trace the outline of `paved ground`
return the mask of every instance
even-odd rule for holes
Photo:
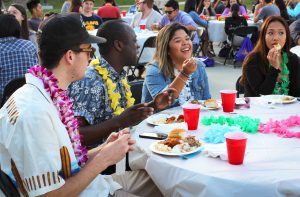
[[[241,67],[241,63],[236,63],[235,65],[239,67],[234,68],[233,64],[232,66],[232,61],[230,60],[226,62],[226,65],[223,65],[224,61],[224,58],[216,57],[214,57],[215,61],[216,62],[214,67],[207,67],[206,70],[208,76],[209,82],[210,90],[212,97],[217,99],[221,97],[219,91],[223,89],[235,89],[235,85],[237,78],[241,75],[242,71]],[[216,54],[218,54],[220,49],[221,48],[214,44],[214,50]]]

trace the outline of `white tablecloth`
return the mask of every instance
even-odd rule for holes
[[[227,38],[227,34],[225,32],[225,21],[211,20],[210,20],[208,24],[208,28],[209,40],[213,42],[222,42],[226,40]],[[259,24],[255,24],[253,20],[247,20],[248,26],[254,26]]]
[[[300,46],[298,45],[294,47],[289,50],[294,53],[299,57],[300,57]]]
[[[157,34],[157,32],[155,32],[147,30],[142,30],[144,31],[135,31],[135,33],[137,37],[137,42],[140,47],[139,49],[139,53],[140,53],[145,41],[150,37],[152,36],[156,36]],[[149,48],[144,51],[142,56],[140,60],[140,62],[147,62],[152,59],[154,54],[154,50]],[[97,45],[98,44],[92,44],[93,47],[96,48],[96,56],[99,56],[99,49]],[[88,32],[92,35],[96,35],[97,31],[98,30],[93,30],[95,31],[90,31]]]
[[[145,168],[148,173],[165,196],[175,197],[180,196],[227,197],[236,196],[249,197],[260,196],[258,197],[295,196],[300,196],[300,139],[290,138],[282,138],[278,137],[274,134],[248,134],[247,151],[243,165],[231,165],[226,161],[216,158],[207,157],[202,154],[187,160],[177,157],[168,157],[152,153],[149,149],[149,145],[155,140],[139,138],[137,133],[153,131],[153,127],[148,124],[144,121],[138,125],[134,134],[140,150],[130,154],[130,164],[133,169]],[[300,114],[300,104],[297,100],[294,104],[276,104],[274,109],[269,108],[274,106],[261,101],[261,98],[251,98],[251,109],[234,110],[237,114],[222,113],[222,109],[215,111],[201,111],[200,117],[213,115],[217,116],[220,115],[229,116],[246,115],[258,118],[265,122],[272,118],[275,120],[287,118],[291,115]],[[200,125],[197,131],[190,131],[187,133],[201,138],[209,127]],[[163,111],[163,113],[182,114],[182,109],[179,107]]]

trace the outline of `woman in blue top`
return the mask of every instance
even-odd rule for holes
[[[177,98],[175,105],[182,104],[188,100],[196,99],[199,100],[205,100],[210,98],[211,96],[209,91],[208,80],[204,65],[201,61],[191,58],[192,54],[192,43],[188,34],[188,30],[183,26],[177,23],[174,23],[163,28],[158,34],[156,41],[156,51],[154,55],[154,62],[149,64],[146,73],[145,82],[144,80],[142,95],[142,102],[150,101],[159,93],[169,87],[177,89],[176,97]]]

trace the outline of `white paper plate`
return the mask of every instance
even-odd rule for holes
[[[156,141],[154,142],[150,145],[150,150],[155,153],[168,156],[181,156],[191,154],[196,152],[200,150],[201,148],[202,150],[203,145],[200,146],[193,150],[189,152],[179,153],[175,153],[165,152],[159,151],[155,149],[155,144],[159,143],[161,141]],[[160,140],[162,141],[164,140]]]
[[[292,103],[298,100],[297,99],[297,98],[291,96],[281,95],[264,95],[266,96],[262,96],[266,101],[274,103],[278,103],[287,104]],[[288,100],[284,99],[287,98],[288,98]]]
[[[217,102],[218,106],[213,108],[207,107],[204,106],[204,104],[205,100],[199,100],[200,110],[216,110],[220,108],[221,108],[222,104],[221,106],[221,101],[216,100],[218,101]],[[188,101],[188,103],[191,103],[191,101]]]
[[[167,124],[163,122],[167,119],[166,118],[172,117],[173,116],[177,118],[180,115],[176,114],[155,114],[151,116],[146,119],[146,122],[152,125],[158,126],[159,125],[166,125],[177,124],[181,124],[179,123],[171,123]]]

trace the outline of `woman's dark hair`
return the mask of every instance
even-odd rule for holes
[[[231,14],[232,12],[232,17],[235,18],[241,17],[239,15],[239,5],[237,4],[233,4],[230,8]]]
[[[201,0],[197,8],[198,15],[199,14],[201,14],[204,8],[204,0]],[[212,16],[213,15],[212,8],[213,7],[212,4],[211,2],[211,4],[207,10],[208,10],[210,16]]]
[[[179,5],[177,1],[173,0],[171,0],[167,1],[167,3],[165,5],[165,7],[171,7],[175,10],[179,9]]]
[[[196,2],[197,4],[196,0],[186,0],[185,3],[184,10],[187,14],[188,13],[191,11],[196,11]]]
[[[71,5],[69,9],[71,12],[75,9],[73,8],[75,8],[82,5],[82,1],[80,0],[73,0],[71,1]]]
[[[11,4],[13,5],[9,5],[15,8],[20,11],[24,19],[21,23],[21,38],[26,39],[24,40],[29,40],[29,31],[27,17],[26,9],[21,5],[19,4]]]
[[[282,46],[282,50],[286,52],[290,52],[290,43],[291,41],[289,27],[285,20],[282,17],[278,16],[269,16],[264,22],[261,27],[260,32],[259,38],[255,47],[252,52],[247,55],[243,63],[242,70],[242,74],[241,83],[244,84],[246,80],[245,75],[246,67],[250,61],[254,58],[255,55],[258,55],[260,60],[262,61],[261,67],[260,68],[263,73],[267,73],[268,65],[267,55],[269,51],[268,47],[267,47],[265,38],[269,25],[273,22],[279,22],[284,26],[286,33],[286,41],[284,46]]]
[[[287,10],[287,9],[283,0],[275,0],[275,3],[277,6],[279,8],[281,17],[282,17],[287,21],[289,21],[289,16]]]
[[[230,2],[230,0],[228,0],[228,2],[226,8],[230,8],[231,7]],[[239,0],[237,0],[237,3],[240,7],[241,5],[241,4]]]
[[[29,0],[26,5],[27,5],[27,7],[31,14],[32,14],[32,10],[38,6],[39,3],[40,5],[40,0]]]
[[[2,0],[0,0],[0,14],[2,14]]]
[[[14,15],[8,14],[1,14],[0,17],[0,38],[9,37],[13,37],[20,38],[21,27],[19,23],[16,19]]]
[[[178,30],[182,30],[186,32],[186,34],[189,34],[189,31],[182,25],[178,23],[173,23],[171,24],[166,26],[160,30],[156,38],[156,48],[154,56],[154,60],[159,63],[158,64],[159,68],[164,75],[171,78],[175,77],[174,73],[174,69],[172,60],[169,54],[169,44],[172,39],[174,35]]]

